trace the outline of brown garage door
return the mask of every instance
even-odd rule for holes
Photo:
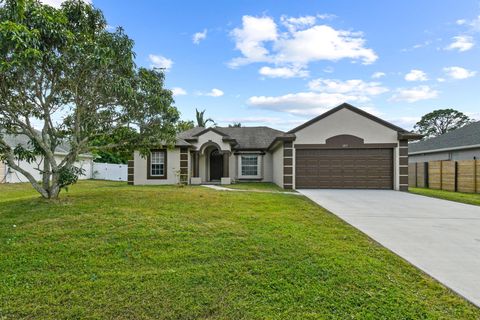
[[[393,189],[393,149],[296,149],[296,188],[328,188],[351,189]]]

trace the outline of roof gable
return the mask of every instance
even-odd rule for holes
[[[391,129],[395,131],[403,133],[408,131],[375,116],[358,108],[351,105],[347,103],[344,103],[316,117],[293,129],[287,132],[290,133],[294,133],[315,123],[318,121],[323,119],[343,109],[347,109],[369,119],[373,121]]]
[[[214,132],[220,135],[223,141],[232,143],[235,150],[267,150],[275,139],[294,139],[296,135],[286,133],[278,130],[263,126],[260,127],[222,127],[208,128],[196,127],[179,134],[178,137],[187,141],[194,141],[198,140],[198,137],[208,132]]]
[[[216,133],[221,136],[224,137],[228,136],[228,135],[215,128],[211,127],[207,127],[209,128],[204,128],[204,130],[202,130],[194,134],[192,137],[197,137],[202,135],[206,133],[211,131]]]

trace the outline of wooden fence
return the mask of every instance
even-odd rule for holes
[[[422,162],[409,164],[409,186],[414,187],[429,188],[434,189],[472,193],[480,193],[480,160],[462,160],[460,161],[440,161]]]

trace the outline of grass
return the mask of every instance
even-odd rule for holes
[[[441,190],[437,190],[424,188],[409,188],[409,192],[421,195],[437,198],[469,204],[480,206],[480,193],[470,193],[454,192]]]
[[[27,185],[0,185],[0,319],[306,319],[480,319],[480,310],[336,217],[303,197],[285,194],[219,192],[201,187],[147,186],[134,188],[123,183],[86,181],[78,183],[58,201],[48,202],[38,198]]]
[[[234,189],[248,190],[257,191],[267,191],[288,192],[296,192],[293,190],[288,190],[284,189],[273,183],[265,182],[239,182],[234,184],[228,185],[222,185],[222,187],[224,187]]]

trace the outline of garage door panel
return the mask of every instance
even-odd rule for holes
[[[380,189],[393,189],[393,149],[296,149],[296,188],[357,188]]]

